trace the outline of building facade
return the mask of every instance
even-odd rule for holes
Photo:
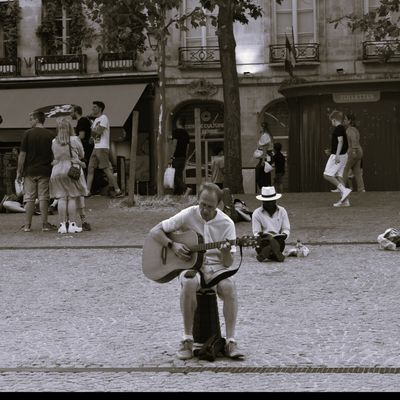
[[[266,122],[275,141],[281,142],[287,159],[287,170],[284,183],[284,191],[324,191],[330,188],[321,176],[327,159],[323,149],[329,146],[330,127],[327,115],[334,109],[355,112],[364,150],[364,177],[367,190],[400,190],[400,179],[397,173],[400,162],[399,131],[400,53],[397,40],[386,39],[377,41],[362,33],[353,33],[343,24],[336,28],[327,20],[351,13],[362,15],[380,3],[376,0],[284,0],[280,6],[274,0],[256,0],[263,10],[263,16],[244,25],[235,23],[237,69],[240,87],[242,162],[245,193],[256,192],[254,168],[257,162],[253,157],[260,133],[261,123]],[[6,45],[7,35],[0,34],[0,99],[3,122],[0,126],[0,143],[17,144],[14,140],[27,126],[27,111],[52,104],[79,103],[89,114],[91,100],[103,98],[113,127],[114,164],[118,157],[129,158],[132,135],[130,125],[134,108],[140,111],[138,156],[142,155],[145,173],[141,179],[150,193],[156,192],[158,112],[159,104],[156,63],[145,63],[153,55],[151,50],[129,57],[125,54],[96,52],[96,45],[71,57],[67,44],[47,52],[46,45],[35,35],[43,14],[43,1],[18,0],[21,10],[17,57],[12,58]],[[166,43],[165,87],[167,135],[171,133],[178,117],[184,116],[191,136],[190,155],[185,172],[187,184],[196,185],[196,156],[201,158],[203,180],[210,179],[211,159],[224,144],[224,114],[223,91],[217,35],[210,16],[207,25],[195,29],[188,25],[188,31],[171,30]],[[292,81],[284,68],[286,35],[295,45],[296,63]],[[59,34],[68,37],[68,12],[61,10]],[[188,12],[200,4],[197,0],[182,0],[180,13]],[[195,122],[195,115],[200,115],[199,122]],[[196,139],[195,132],[200,132],[201,137]],[[200,123],[200,129],[196,129],[195,123]]]

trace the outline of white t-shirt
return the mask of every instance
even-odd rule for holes
[[[95,145],[93,146],[97,149],[98,148],[104,148],[109,149],[110,147],[110,126],[108,118],[106,115],[102,114],[102,115],[98,117],[93,121],[92,125],[92,129],[99,125],[105,128],[100,138],[94,140]]]
[[[236,240],[236,231],[234,223],[228,216],[219,209],[216,210],[217,212],[216,216],[210,221],[205,221],[201,216],[199,206],[191,206],[181,211],[174,216],[166,220],[162,221],[162,227],[165,233],[169,233],[178,230],[184,231],[191,230],[203,236],[204,243],[212,243],[227,240]],[[222,264],[220,249],[208,249],[205,254],[205,264],[209,265]],[[236,246],[232,246],[231,253],[236,252]]]
[[[282,206],[277,205],[277,209],[271,218],[268,212],[264,210],[262,206],[258,208],[253,212],[252,217],[252,229],[254,236],[260,232],[267,233],[274,235],[282,233],[286,234],[288,239],[290,232],[290,225],[287,212]]]

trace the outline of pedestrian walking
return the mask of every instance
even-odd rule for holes
[[[282,197],[282,194],[276,192],[275,187],[262,187],[261,194],[256,196],[257,200],[262,201],[262,206],[254,210],[252,217],[252,229],[253,235],[260,237],[259,245],[256,246],[257,260],[261,262],[267,259],[283,262],[285,258],[283,254],[285,243],[290,234],[290,224],[287,212],[285,208],[276,204],[276,200]]]
[[[93,182],[95,169],[103,170],[108,180],[109,185],[114,188],[114,193],[113,197],[123,197],[123,193],[119,187],[116,179],[113,173],[113,168],[110,159],[110,125],[108,117],[104,114],[105,104],[100,101],[93,101],[92,113],[95,118],[91,127],[91,132],[94,142],[94,148],[89,160],[87,182],[87,187],[90,193]]]
[[[355,116],[353,113],[347,113],[344,117],[344,125],[346,129],[347,138],[348,142],[348,157],[346,165],[344,171],[343,175],[343,179],[344,183],[348,182],[349,175],[351,171],[356,183],[357,191],[360,192],[365,192],[365,188],[364,183],[362,166],[363,150],[360,144],[360,134],[358,129],[356,125]]]
[[[212,277],[214,272],[222,269],[228,268],[233,264],[236,248],[228,242],[236,239],[236,232],[234,223],[227,215],[217,208],[222,198],[222,190],[215,184],[206,181],[200,188],[198,196],[198,205],[188,207],[169,219],[164,220],[151,229],[150,235],[163,246],[170,249],[179,259],[187,261],[191,260],[191,251],[186,245],[172,240],[167,234],[182,229],[191,230],[202,236],[205,243],[227,241],[221,248],[211,248],[206,250],[204,260],[199,272],[195,270],[183,270],[179,276],[181,291],[180,297],[184,328],[184,334],[177,355],[179,359],[186,360],[193,357],[193,327],[195,311],[197,306],[197,292],[203,290],[203,277]],[[212,288],[224,302],[224,314],[226,333],[226,340],[225,355],[232,358],[240,358],[244,355],[239,351],[235,337],[238,307],[237,293],[234,278],[232,276],[221,280]]]
[[[35,200],[38,199],[42,224],[42,231],[49,231],[57,229],[55,225],[49,224],[48,219],[49,189],[49,181],[52,169],[51,163],[53,158],[51,146],[55,134],[44,128],[45,114],[40,111],[35,111],[30,116],[30,120],[31,128],[24,132],[21,143],[20,152],[18,158],[18,162],[16,179],[19,183],[23,182],[24,192],[25,216],[25,223],[22,229],[25,232],[31,232],[32,219],[35,209]]]
[[[52,149],[54,157],[52,173],[50,179],[50,197],[58,199],[58,208],[59,224],[58,233],[64,234],[67,233],[77,233],[82,231],[82,228],[77,225],[77,199],[81,196],[85,196],[88,192],[84,175],[83,170],[85,163],[80,160],[84,158],[84,152],[82,144],[79,138],[74,135],[74,131],[71,123],[68,119],[64,118],[57,122],[57,135],[52,144]],[[77,165],[81,167],[79,180],[75,180],[69,177],[68,172],[72,165]]]
[[[175,168],[174,183],[174,188],[173,195],[183,195],[187,196],[191,190],[185,183],[184,176],[184,172],[186,164],[189,144],[190,142],[190,137],[185,127],[186,123],[183,118],[178,118],[176,123],[176,127],[172,133],[172,142],[173,154],[171,158],[172,160],[172,167]]]
[[[335,207],[346,207],[351,206],[348,197],[352,190],[345,187],[343,176],[345,166],[347,162],[348,155],[347,157],[348,144],[346,131],[343,125],[343,113],[339,111],[335,110],[330,114],[329,118],[334,129],[331,135],[331,143],[330,154],[324,170],[323,177],[325,179],[336,187],[341,195],[340,200],[332,205]]]

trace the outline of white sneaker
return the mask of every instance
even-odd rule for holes
[[[348,199],[344,200],[343,202],[341,201],[338,202],[333,204],[333,207],[349,207],[350,205],[350,203]]]
[[[69,222],[68,231],[68,233],[77,233],[82,232],[82,228],[77,226],[75,222]]]
[[[352,191],[352,190],[348,188],[344,188],[343,193],[342,191],[342,196],[340,200],[342,202],[347,199],[347,198],[350,194]]]
[[[65,222],[61,222],[63,223],[60,223],[60,225],[58,229],[58,233],[63,234],[67,233],[67,230]]]
[[[340,191],[337,187],[336,189],[332,189],[331,192],[335,193],[340,192]]]

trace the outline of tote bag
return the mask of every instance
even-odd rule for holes
[[[164,182],[163,182],[165,190],[166,189],[174,189],[174,184],[175,168],[173,168],[170,164],[166,169],[164,175]]]

